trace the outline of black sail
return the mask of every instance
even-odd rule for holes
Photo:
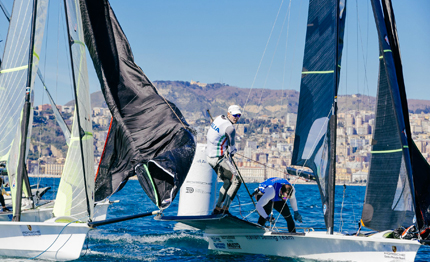
[[[403,75],[402,65],[400,53],[400,49],[395,20],[391,1],[385,0],[382,1],[384,13],[384,18],[388,33],[387,36],[391,45],[397,80],[399,87],[399,94],[401,102],[401,106],[404,113],[403,117],[405,125],[405,130],[409,147],[409,153],[411,161],[414,194],[415,200],[415,211],[418,228],[423,229],[430,226],[430,195],[429,191],[430,185],[430,166],[419,151],[414,142],[411,135],[407,100],[405,86]]]
[[[380,125],[379,138],[375,132],[368,186],[362,217],[363,224],[367,227],[379,230],[393,229],[399,226],[408,226],[416,223],[420,230],[429,226],[430,220],[430,196],[428,188],[430,188],[430,167],[419,151],[412,139],[409,120],[408,109],[397,31],[391,1],[386,0],[382,1],[371,1],[378,31],[381,57],[380,70],[380,81],[378,89],[378,98],[382,92],[386,92],[387,101],[385,103],[378,100],[378,111],[391,111],[392,116],[389,124]],[[392,134],[392,139],[397,140],[390,150],[384,143],[394,143],[390,141],[385,141],[388,128]],[[390,183],[393,189],[385,189]],[[385,166],[389,170],[382,170]],[[376,122],[378,126],[378,113]],[[391,169],[390,175],[387,173]]]
[[[430,167],[419,151],[412,139],[410,127],[407,100],[401,62],[400,50],[392,4],[389,0],[372,1],[372,5],[380,43],[380,78],[378,90],[378,97],[386,96],[386,101],[378,101],[378,111],[392,114],[390,122],[386,124],[378,123],[378,116],[381,117],[381,113],[377,113],[376,125],[380,125],[380,130],[375,131],[368,185],[362,218],[363,224],[367,227],[379,230],[393,229],[399,226],[408,226],[416,223],[420,230],[428,227],[430,223],[430,196],[429,192],[430,184]],[[384,141],[384,139],[395,139],[395,141]],[[388,148],[385,144],[390,143],[392,148]],[[390,183],[393,189],[386,189]],[[385,95],[380,93],[385,91]],[[387,135],[388,131],[392,135]]]
[[[367,185],[365,202],[363,206],[362,222],[364,226],[380,231],[396,228],[400,226],[411,226],[414,215],[409,181],[406,169],[399,129],[393,101],[384,63],[383,56],[383,50],[381,50],[376,112],[375,122],[368,180]]]
[[[334,113],[336,109],[336,100],[341,57],[343,44],[343,36],[346,12],[345,7],[345,1],[329,0],[310,0],[309,7],[306,38],[298,112],[294,146],[292,158],[292,164],[311,168],[317,179],[324,208],[324,214],[327,227],[332,227],[333,222],[329,215],[334,207],[329,202],[330,191],[334,190],[333,180],[329,176],[330,170],[335,168],[330,162],[334,142],[330,135],[336,128]],[[339,13],[335,12],[339,5]]]
[[[179,109],[159,95],[155,87],[145,75],[140,67],[135,64],[132,52],[126,37],[120,26],[110,5],[107,0],[81,0],[81,6],[85,35],[85,41],[93,61],[101,86],[106,101],[113,117],[96,180],[96,200],[101,200],[120,190],[131,176],[136,175],[142,187],[154,203],[161,209],[168,207],[173,200],[182,184],[191,165],[195,151],[195,139]]]

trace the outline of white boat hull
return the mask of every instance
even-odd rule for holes
[[[312,259],[338,261],[414,261],[417,252],[421,245],[417,240],[406,240],[387,238],[383,238],[383,232],[368,237],[362,236],[350,236],[339,234],[330,235],[325,232],[310,232],[302,234],[278,233],[267,232],[263,233],[250,233],[228,234],[206,233],[205,237],[209,243],[209,249],[227,252],[262,254],[274,256],[293,257]]]
[[[42,222],[0,222],[0,257],[13,257],[36,258],[54,260],[58,261],[73,260],[79,258],[87,234],[90,229],[86,223],[70,223]]]
[[[161,221],[174,221],[182,223],[204,231],[205,238],[209,243],[209,249],[225,252],[260,254],[276,256],[313,259],[335,261],[361,261],[365,262],[372,261],[414,261],[417,252],[421,245],[417,240],[406,240],[389,238],[385,238],[384,234],[388,232],[382,232],[367,236],[353,236],[336,233],[332,235],[322,232],[318,232],[312,231],[304,233],[272,232],[254,223],[240,219],[236,217],[227,215],[193,216],[164,216],[160,215],[154,218]]]
[[[35,209],[27,209],[22,211],[21,216],[21,222],[42,222],[52,218],[53,216],[53,210],[54,200],[48,203]],[[108,200],[104,200],[106,201],[97,202],[95,206],[94,211],[93,221],[101,221],[106,219],[108,208],[111,204]],[[12,211],[8,212],[0,212],[0,221],[11,221],[13,216],[13,212]]]

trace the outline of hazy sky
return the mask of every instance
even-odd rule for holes
[[[136,62],[152,81],[163,80],[199,81],[205,83],[221,82],[234,86],[250,88],[289,89],[299,90],[306,28],[308,0],[268,0],[264,1],[246,0],[235,1],[219,0],[215,1],[187,0],[177,1],[111,0],[111,4],[132,48]],[[342,63],[340,94],[352,94],[359,93],[375,96],[378,71],[378,45],[373,15],[369,1],[359,0],[347,0],[347,26],[345,34],[345,44]],[[392,0],[396,18],[408,98],[429,100],[430,62],[430,28],[430,0]],[[70,75],[66,66],[66,46],[64,42],[64,26],[58,27],[64,16],[58,4],[64,1],[51,0],[49,22],[47,33],[48,41],[44,48],[47,52],[40,65],[52,94],[59,105],[71,100]],[[88,59],[91,88],[92,92],[99,90],[99,84],[92,68],[92,62]],[[0,39],[6,39],[5,20],[2,16],[0,20]],[[46,97],[38,96],[35,104],[47,103]],[[12,11],[12,0],[2,0],[8,8]],[[4,40],[0,45],[0,51],[4,49]]]

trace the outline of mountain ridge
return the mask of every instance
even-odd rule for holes
[[[274,117],[279,117],[283,116],[287,113],[297,113],[299,97],[299,92],[295,90],[280,90],[251,88],[241,88],[220,83],[204,84],[196,82],[180,81],[153,81],[154,85],[159,93],[168,100],[176,104],[187,119],[191,117],[195,119],[207,117],[207,110],[208,108],[213,116],[226,113],[227,108],[232,104],[237,104],[243,107],[246,103],[245,114],[249,117],[256,117],[264,115]],[[358,94],[352,95],[339,95],[338,100],[338,104],[339,112],[345,112],[349,110],[361,110],[374,111],[376,101],[376,97]],[[408,99],[409,111],[415,113],[430,113],[430,100]],[[91,101],[92,107],[107,107],[101,91],[91,93]],[[73,100],[65,105],[73,105]]]

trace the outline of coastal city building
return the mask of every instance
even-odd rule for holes
[[[289,113],[283,118],[275,118],[267,116],[260,116],[256,119],[250,119],[245,123],[240,123],[236,126],[237,134],[237,146],[239,150],[234,157],[239,170],[245,181],[260,182],[271,177],[291,178],[286,169],[291,165],[291,157],[294,145],[295,123],[298,116],[294,113]],[[338,114],[337,143],[337,183],[361,183],[366,182],[368,172],[375,116],[375,112],[352,110]],[[36,146],[32,145],[30,150],[35,152],[39,148],[43,149],[38,161],[30,159],[27,165],[30,173],[35,173],[55,175],[61,175],[65,156],[62,150],[55,145],[44,145]],[[103,107],[94,107],[92,116],[95,160],[95,166],[97,166],[104,148],[104,144],[106,139],[111,118],[110,109]],[[410,114],[411,131],[416,144],[426,160],[430,162],[430,114]],[[206,135],[208,128],[208,122],[197,115],[193,118],[187,119],[197,133],[197,143],[206,143]],[[35,108],[35,114],[53,119],[51,105],[41,105]],[[67,106],[57,106],[63,115],[68,117],[65,122],[71,124],[73,107]],[[37,126],[39,122],[32,125]]]

